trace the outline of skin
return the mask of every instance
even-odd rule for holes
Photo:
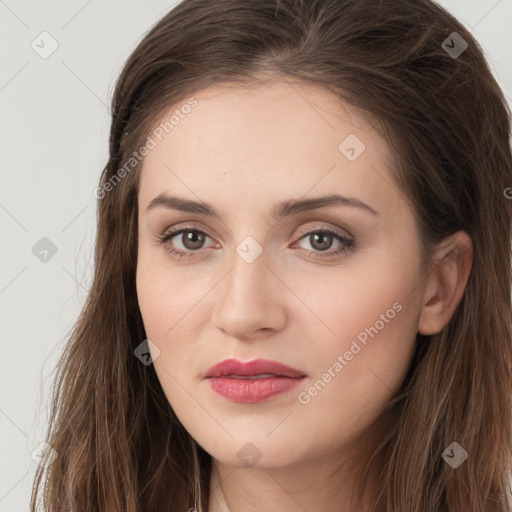
[[[138,299],[147,336],[160,350],[153,365],[171,407],[192,437],[214,458],[209,511],[350,511],[354,505],[353,491],[363,454],[370,453],[387,426],[381,412],[402,382],[409,367],[416,333],[435,334],[450,320],[462,296],[471,267],[471,240],[463,231],[451,236],[442,252],[436,254],[437,272],[421,277],[419,243],[414,214],[391,180],[392,155],[384,141],[372,127],[371,120],[326,90],[309,84],[277,81],[246,87],[226,83],[193,94],[198,103],[145,158],[140,177],[137,282]],[[308,374],[298,388],[257,404],[235,403],[213,392],[201,375],[214,364],[229,357],[246,361],[261,357],[281,362]],[[378,212],[377,216],[361,208],[335,205],[286,217],[277,222],[270,217],[271,207],[284,200],[310,198],[334,192],[360,200]],[[220,219],[158,206],[147,211],[148,204],[162,192],[209,203],[219,212]],[[403,306],[365,346],[338,372],[331,369],[361,332],[375,324],[396,302]],[[207,234],[203,243],[190,244],[180,233],[166,244],[191,254],[190,258],[176,259],[160,243],[159,236],[184,226]],[[335,238],[317,242],[305,230],[329,228],[357,241],[355,248],[334,256],[341,243]],[[350,162],[337,147],[350,134],[355,134],[367,147],[356,160]],[[256,240],[263,252],[250,264],[235,251],[248,235]],[[330,369],[335,376],[305,404],[297,399]],[[261,456],[251,467],[236,454],[250,442]],[[161,120],[169,119],[179,105],[173,105]]]

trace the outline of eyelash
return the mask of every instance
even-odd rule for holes
[[[340,247],[334,251],[307,251],[309,256],[315,254],[317,258],[327,258],[341,255],[354,250],[356,246],[355,240],[346,237],[336,231],[325,228],[313,228],[303,233],[298,240],[299,241],[312,234],[326,234],[331,235],[341,243]],[[185,251],[178,250],[167,244],[171,239],[186,232],[190,232],[201,233],[210,238],[208,234],[201,230],[191,227],[186,226],[159,236],[158,235],[159,244],[164,246],[165,250],[178,259],[194,257],[196,253],[202,252],[202,249]]]

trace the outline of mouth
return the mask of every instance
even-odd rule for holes
[[[244,403],[257,403],[289,391],[299,385],[307,376],[304,372],[275,361],[260,359],[244,362],[234,359],[229,359],[220,362],[209,369],[202,377],[209,382],[211,390],[229,400]]]
[[[235,359],[226,359],[216,364],[210,368],[204,373],[203,378],[231,377],[232,378],[252,378],[285,377],[294,378],[306,376],[305,372],[276,361],[261,359],[256,359],[245,362]]]
[[[279,377],[283,378],[283,376],[266,373],[268,374],[250,375],[227,375],[224,377],[229,378],[245,380],[258,380],[268,378],[272,378]],[[212,377],[215,378],[217,377]]]

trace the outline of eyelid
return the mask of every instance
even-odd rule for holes
[[[212,239],[216,237],[211,236],[206,228],[199,226],[195,224],[189,224],[185,223],[183,224],[178,224],[171,227],[166,228],[162,234],[158,235],[158,239],[164,238],[168,235],[176,236],[176,235],[185,230],[191,230],[203,233]]]
[[[344,229],[336,227],[332,227],[324,225],[325,226],[315,226],[308,228],[301,232],[299,239],[303,238],[306,235],[310,233],[320,232],[322,231],[330,233],[334,233],[341,237],[345,239],[354,239],[354,236],[348,231]]]
[[[205,234],[209,238],[215,242],[215,237],[211,236],[206,229],[201,228],[194,225],[178,225],[171,228],[167,228],[161,235],[157,235],[157,239],[160,245],[166,244],[169,240],[182,234],[187,231],[194,231]],[[204,249],[199,249],[196,251],[185,251],[191,253],[199,253]]]

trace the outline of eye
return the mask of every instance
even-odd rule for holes
[[[309,243],[313,250],[308,250],[309,255],[313,254],[317,257],[330,257],[349,252],[355,248],[355,240],[333,230],[325,228],[315,228],[306,232],[299,240],[299,242],[306,241]],[[335,241],[338,244],[336,249],[332,251],[328,251]]]
[[[159,241],[170,254],[179,258],[194,256],[194,253],[200,252],[207,238],[211,239],[207,234],[200,230],[193,228],[184,227],[173,231],[168,232],[159,237]],[[176,238],[176,242],[170,243],[174,238]],[[178,248],[174,247],[177,243]]]
[[[312,249],[303,248],[311,256],[323,258],[336,256],[349,252],[355,248],[355,240],[346,236],[339,232],[325,228],[314,228],[303,234],[297,243],[304,241],[308,241]],[[159,236],[159,243],[164,246],[165,250],[178,259],[192,257],[203,251],[206,239],[212,240],[205,232],[195,228],[189,227],[182,227]],[[338,243],[335,250],[329,250],[334,243]]]

